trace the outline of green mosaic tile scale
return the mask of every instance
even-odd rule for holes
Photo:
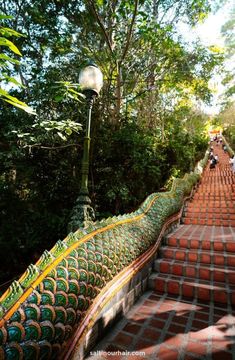
[[[95,299],[102,290],[119,272],[123,270],[154,244],[167,218],[171,215],[179,211],[182,206],[184,196],[190,193],[192,187],[198,180],[200,171],[196,169],[194,173],[186,174],[184,178],[175,180],[171,190],[166,193],[151,194],[136,212],[118,217],[111,218],[96,223],[87,229],[80,229],[75,233],[68,236],[63,242],[59,241],[50,252],[45,251],[36,265],[31,265],[19,281],[15,281],[0,300],[0,360],[15,360],[26,359],[30,360],[43,359],[58,359],[67,342],[77,328]],[[207,154],[199,166],[203,167],[207,161]],[[9,316],[12,307],[14,309]]]

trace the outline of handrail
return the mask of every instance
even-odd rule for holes
[[[208,151],[203,160],[197,164],[194,172],[185,175],[183,179],[175,179],[169,192],[151,194],[135,212],[99,221],[84,229],[79,229],[74,233],[69,234],[63,241],[58,241],[50,251],[45,251],[35,265],[30,265],[18,281],[14,281],[7,291],[0,297],[0,359],[12,359],[26,357],[31,353],[31,358],[37,359],[54,357],[58,359],[61,351],[79,325],[97,296],[109,283],[114,282],[123,271],[153,246],[167,218],[179,211],[183,204],[184,197],[190,193],[192,188],[198,180],[208,159]]]

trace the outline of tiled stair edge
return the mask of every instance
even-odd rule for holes
[[[218,282],[223,283],[227,282],[228,284],[235,285],[235,267],[229,266],[214,265],[203,263],[201,264],[189,263],[186,261],[181,261],[166,259],[157,259],[154,264],[154,268],[155,272],[163,274],[173,274],[178,276],[182,276],[187,278]]]
[[[150,289],[163,293],[172,294],[185,297],[189,297],[195,299],[199,299],[205,301],[212,301],[220,303],[229,303],[235,306],[235,286],[231,286],[229,287],[221,282],[211,282],[207,280],[195,279],[189,278],[182,276],[178,276],[166,275],[159,273],[153,273],[149,279],[149,285]]]

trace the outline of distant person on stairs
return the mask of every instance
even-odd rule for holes
[[[232,171],[235,175],[235,159],[234,154],[229,160],[230,166],[231,164]]]
[[[211,169],[215,169],[216,164],[216,160],[214,156],[211,158],[210,159],[210,164],[209,168]]]

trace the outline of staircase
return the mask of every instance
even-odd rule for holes
[[[181,225],[166,238],[165,243],[160,249],[160,258],[155,261],[155,271],[150,278],[150,288],[161,293],[178,295],[206,301],[211,301],[221,303],[227,303],[235,305],[235,178],[228,163],[229,157],[222,149],[219,145],[214,145],[215,150],[219,157],[219,162],[214,169],[209,169],[209,164],[205,170],[201,181],[192,199],[187,203],[185,207]]]
[[[95,348],[96,352],[88,354],[86,360],[96,360],[99,353],[99,359],[138,360],[154,359],[161,360],[235,360],[235,294],[235,178],[228,163],[229,156],[222,149],[220,145],[214,147],[220,160],[215,169],[210,170],[208,165],[204,172],[201,181],[192,199],[186,204],[180,226],[166,237],[164,244],[159,249],[159,257],[155,262],[155,272],[151,274],[149,281],[149,289],[132,308],[102,340]]]
[[[155,272],[151,274],[149,281],[150,288],[97,346],[94,351],[99,351],[99,359],[138,360],[154,359],[163,360],[235,360],[235,294],[235,178],[228,164],[229,156],[223,152],[221,146],[213,145],[219,157],[220,161],[213,170],[206,168],[200,183],[192,199],[186,204],[181,225],[166,238],[159,251],[159,257],[155,262]],[[87,355],[87,360],[97,360],[97,353]]]

